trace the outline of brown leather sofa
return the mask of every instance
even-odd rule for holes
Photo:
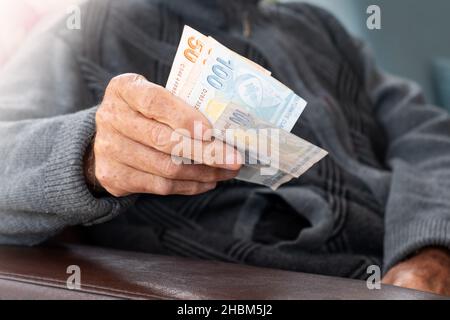
[[[0,246],[0,299],[7,299],[442,299],[443,297],[390,286],[382,286],[381,290],[368,290],[365,281],[353,280],[306,274],[208,261],[193,260],[175,257],[160,256],[140,253],[118,251],[102,248],[77,245],[52,245],[32,248]],[[71,291],[67,286],[67,268],[72,265],[80,266],[81,273],[81,289]]]

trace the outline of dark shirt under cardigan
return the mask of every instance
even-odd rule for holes
[[[419,88],[414,84],[383,74],[376,69],[366,49],[353,39],[329,13],[312,6],[297,3],[254,6],[243,1],[177,0],[153,1],[149,0],[113,1],[98,0],[82,5],[82,30],[68,30],[64,19],[44,31],[37,32],[0,72],[0,244],[39,244],[69,226],[84,225],[91,241],[97,244],[125,249],[242,263],[292,270],[365,279],[367,265],[382,264],[385,270],[422,247],[434,245],[450,247],[450,118],[445,112],[424,102]],[[136,195],[119,199],[109,196],[93,197],[83,178],[83,156],[95,132],[95,113],[108,81],[115,75],[131,72],[142,74],[154,82],[165,85],[184,24],[190,25],[271,70],[274,76],[308,101],[307,108],[292,132],[326,149],[330,154],[303,176],[274,192],[266,188],[236,181],[225,182],[209,193],[197,196],[172,196]]]

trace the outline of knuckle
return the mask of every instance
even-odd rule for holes
[[[97,126],[101,126],[109,124],[116,122],[116,119],[121,118],[116,115],[120,112],[119,110],[121,109],[116,107],[118,106],[114,103],[114,101],[109,100],[107,101],[103,101],[103,102],[97,111],[95,117],[95,119]]]
[[[163,126],[155,123],[155,124],[151,126],[150,131],[150,137],[152,144],[156,147],[164,147],[169,143],[170,139],[170,138],[167,133],[167,132]]]
[[[106,92],[106,96],[112,95],[115,96],[121,96],[120,93],[125,92],[131,90],[135,87],[147,82],[146,78],[141,75],[133,73],[126,73],[117,76],[111,79],[107,87]]]
[[[145,77],[139,74],[129,73],[125,75],[130,82],[139,83],[145,81],[146,81]]]
[[[124,181],[125,185],[126,183],[126,188],[133,191],[135,193],[150,193],[151,191],[151,187],[149,186],[140,179],[136,179],[137,176],[133,177],[127,177],[129,178],[126,182]]]
[[[209,175],[210,179],[206,180],[205,181],[205,182],[214,181],[218,181],[223,180],[223,174],[221,174],[220,170],[213,170],[213,172]]]
[[[108,115],[108,111],[106,110],[107,108],[105,104],[102,104],[100,108],[97,111],[95,117],[95,121],[97,126],[100,126],[108,122],[108,118],[107,120]]]
[[[144,76],[137,74],[127,74],[126,76],[124,88],[125,86],[126,90],[133,90],[141,87],[148,83],[148,82]]]
[[[193,195],[198,194],[204,193],[208,189],[205,189],[205,184],[203,183],[194,183],[196,184],[192,187],[191,191]]]
[[[193,195],[201,193],[202,190],[201,185],[200,183],[193,183],[193,185],[191,186],[187,192],[189,194]]]
[[[111,149],[111,146],[112,144],[110,140],[111,139],[105,138],[103,134],[97,134],[95,138],[94,147],[94,153],[96,156],[106,154],[108,154]]]
[[[167,107],[167,105],[171,104],[171,98],[168,94],[167,96],[165,89],[158,85],[155,85],[150,91],[152,94],[152,98],[151,103],[152,101],[152,106],[157,107]]]
[[[193,181],[197,181],[203,183],[218,181],[220,177],[215,171],[214,169],[209,168],[202,165],[203,166],[195,166],[195,168],[193,172],[193,175],[195,175],[195,179],[193,179]]]
[[[163,171],[166,176],[170,178],[176,178],[180,175],[183,170],[181,165],[176,165],[178,164],[173,163],[171,159],[167,159],[164,164]]]
[[[201,137],[196,137],[195,135],[194,126],[196,122],[193,118],[188,116],[184,116],[185,114],[177,112],[171,114],[171,118],[174,124],[176,124],[180,127],[177,129],[184,129],[188,131],[190,136],[201,139]]]
[[[97,163],[95,170],[95,175],[100,184],[106,189],[112,184],[113,180],[112,176],[108,167],[104,165]]]
[[[120,85],[126,84],[139,82],[145,80],[145,79],[146,78],[141,75],[133,73],[125,73],[114,77],[110,82],[111,86]]]
[[[113,77],[109,82],[106,89],[106,93],[108,93],[115,90],[118,86],[118,85],[121,80],[120,76],[115,76],[117,77]]]
[[[145,107],[148,110],[150,114],[154,114],[157,113],[158,109],[167,106],[163,103],[164,99],[164,89],[158,85],[152,84],[152,85],[147,88],[146,88],[145,92],[146,93],[141,95],[138,102],[141,106],[141,107]]]
[[[120,87],[126,82],[129,77],[129,74],[123,74],[114,77],[110,80],[106,89],[106,95],[117,92]]]
[[[161,183],[156,182],[157,179],[153,179],[150,179],[149,183],[145,183],[145,184],[138,187],[137,188],[136,190],[139,190],[139,193],[154,194],[159,195],[163,195],[159,190]]]
[[[158,183],[157,184],[157,190],[158,194],[163,195],[169,195],[173,193],[174,189],[174,182],[169,180],[165,180]]]

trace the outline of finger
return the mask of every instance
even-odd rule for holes
[[[144,193],[162,195],[193,195],[206,192],[216,187],[216,183],[204,183],[192,181],[173,180],[143,172],[117,162],[113,162],[107,167],[108,173],[105,173],[103,179],[108,180],[106,188],[108,190],[112,189],[125,190],[126,192],[134,194],[139,193]]]
[[[119,162],[137,170],[157,175],[170,179],[195,181],[204,182],[213,182],[229,180],[235,178],[238,172],[203,165],[199,165],[176,163],[172,156],[159,151],[132,140],[124,136],[117,132],[112,131],[108,136],[98,133],[94,147],[97,153],[101,153],[105,154]]]
[[[433,291],[433,287],[427,280],[414,277],[411,277],[407,276],[405,277],[401,277],[395,281],[394,281],[393,285],[396,286],[422,291],[427,291],[431,292]]]
[[[394,268],[388,272],[386,276],[383,279],[381,283],[395,286],[407,288],[424,291],[430,291],[434,286],[428,281],[429,279],[417,275],[413,272],[399,268]]]
[[[390,284],[392,285],[395,280],[394,272],[391,269],[390,271],[386,273],[386,274],[382,279],[382,284]]]
[[[119,96],[132,108],[136,111],[142,114],[147,118],[156,120],[169,126],[174,130],[179,129],[185,129],[189,131],[192,137],[202,140],[204,135],[211,127],[210,123],[202,113],[187,104],[164,88],[148,81],[143,76],[132,74],[126,74],[116,78],[113,83],[113,87]],[[200,132],[196,133],[194,128],[196,124],[201,124]]]
[[[145,117],[141,114],[131,109],[124,104],[119,104],[112,106],[105,106],[100,119],[96,120],[106,125],[110,125],[119,132],[130,139],[170,155],[177,156],[193,160],[197,163],[202,163],[214,167],[222,168],[230,170],[239,170],[243,161],[236,149],[218,140],[214,140],[209,142],[204,142],[192,139],[175,131],[167,125]]]

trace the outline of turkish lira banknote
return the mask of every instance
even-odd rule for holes
[[[225,47],[213,38],[204,35],[190,27],[185,26],[169,77],[166,88],[188,104],[202,112],[214,126],[217,138],[235,147],[245,156],[246,162],[237,179],[264,185],[274,189],[294,178],[297,178],[326,155],[326,151],[290,133],[305,108],[307,103],[290,89],[271,76],[270,71]]]

